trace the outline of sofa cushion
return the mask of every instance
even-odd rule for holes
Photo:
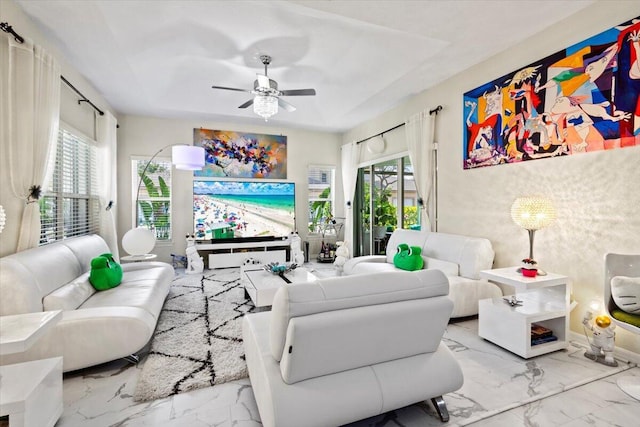
[[[129,267],[130,263],[123,265],[124,273],[122,283],[116,288],[96,293],[83,304],[79,309],[102,307],[136,307],[144,309],[157,318],[164,302],[174,275],[173,268],[168,264],[156,262],[149,263],[134,263],[140,265],[133,267]]]
[[[491,269],[494,258],[494,252],[491,244],[489,240],[482,238],[464,236],[437,232],[438,233],[428,233],[423,249],[423,256],[456,263],[459,265],[459,275],[473,279],[480,279],[479,272],[483,270]]]
[[[96,292],[95,288],[91,284],[89,280],[89,273],[87,272],[71,282],[61,287],[44,297],[43,302],[44,311],[61,310],[73,310],[77,308]]]
[[[422,257],[426,260],[425,264],[427,269],[437,269],[443,272],[447,276],[459,276],[459,267],[457,263],[441,260],[435,258],[427,257]]]
[[[280,288],[276,293],[272,307],[271,334],[271,346],[273,358],[280,362],[284,349],[288,325],[291,318],[323,312],[380,304],[438,296],[447,296],[449,289],[447,278],[439,270],[422,270],[415,272],[396,271],[392,272],[359,275],[321,279],[313,283],[297,284]]]

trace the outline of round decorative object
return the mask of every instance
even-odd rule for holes
[[[3,230],[6,222],[6,215],[4,209],[2,205],[0,205],[0,234]]]
[[[372,154],[378,154],[382,153],[385,149],[385,142],[382,136],[377,136],[373,138],[372,138],[367,141],[367,150]]]
[[[147,254],[153,250],[156,242],[156,237],[154,231],[142,227],[138,227],[128,231],[124,236],[121,243],[124,250],[131,255],[138,256]]]

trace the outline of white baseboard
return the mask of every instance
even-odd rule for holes
[[[627,362],[635,363],[636,365],[640,366],[640,354],[627,350],[622,348],[616,347],[614,353],[616,359]],[[571,341],[588,349],[589,344],[585,335],[570,331],[569,335]]]

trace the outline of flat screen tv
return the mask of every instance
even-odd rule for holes
[[[194,180],[193,186],[194,212],[194,232],[197,240],[220,239],[264,239],[284,237],[295,231],[295,183],[225,180]]]

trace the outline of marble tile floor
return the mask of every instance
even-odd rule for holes
[[[621,366],[625,371],[610,376],[610,368],[591,362],[582,356],[583,349],[574,348],[522,363],[523,359],[479,338],[469,341],[468,336],[477,331],[477,320],[466,320],[450,324],[446,334],[447,344],[461,360],[465,358],[465,384],[461,390],[444,396],[451,413],[451,421],[446,424],[441,423],[430,403],[417,404],[349,425],[349,427],[381,426],[388,427],[438,426],[461,426],[465,425],[498,427],[595,426],[612,426],[631,427],[640,426],[640,403],[620,390],[615,382],[618,377],[632,375],[640,377],[640,367]],[[155,401],[140,403],[133,402],[132,396],[142,364],[135,366],[121,360],[84,370],[66,374],[64,380],[64,412],[56,427],[135,427],[139,426],[198,427],[253,427],[261,425],[249,378],[177,395]],[[322,276],[335,275],[330,265],[314,264],[313,268]],[[582,377],[598,379],[573,388],[561,386],[574,384]],[[511,396],[522,396],[510,405],[500,400]],[[546,386],[551,380],[560,384],[562,392]],[[508,410],[486,411],[487,406]]]

